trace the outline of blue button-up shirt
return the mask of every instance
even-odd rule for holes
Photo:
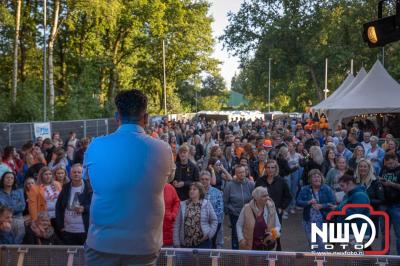
[[[0,192],[0,204],[4,205],[13,210],[13,215],[22,215],[23,212],[26,206],[26,204],[24,194],[22,189],[13,189],[10,193],[6,193],[5,191],[1,189]]]
[[[205,196],[206,199],[210,201],[213,207],[218,220],[218,223],[222,223],[224,215],[223,199],[221,191],[215,188],[210,186]]]
[[[153,254],[158,252],[162,245],[162,229],[164,210],[163,189],[168,177],[174,169],[173,157],[169,145],[162,141],[153,139],[145,134],[143,128],[134,124],[123,124],[114,134],[94,139],[85,153],[84,166],[88,174],[93,190],[92,204],[90,213],[91,219],[86,243],[90,248],[102,252],[118,254],[137,255]]]

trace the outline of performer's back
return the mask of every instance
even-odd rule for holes
[[[88,149],[85,155],[85,163],[93,190],[93,196],[91,210],[91,222],[88,233],[87,246],[94,250],[107,253],[133,255],[144,255],[157,253],[162,245],[162,228],[164,209],[163,195],[162,191],[166,182],[166,178],[171,172],[173,164],[170,148],[166,143],[146,136],[142,127],[135,124],[123,124],[114,134],[95,139]]]

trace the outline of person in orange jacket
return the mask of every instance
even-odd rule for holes
[[[54,177],[50,168],[48,167],[43,167],[39,172],[37,182],[37,184],[33,185],[29,191],[27,191],[28,201],[28,208],[30,217],[33,221],[37,220],[38,213],[45,211],[47,211],[53,226],[55,223],[55,208],[58,197],[62,187],[60,183],[54,180]]]

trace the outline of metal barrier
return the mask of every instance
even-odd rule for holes
[[[275,252],[224,250],[207,250],[185,249],[162,249],[157,262],[157,266],[249,266],[339,266],[396,266],[400,265],[400,256],[359,256],[326,254],[320,254],[297,252]],[[8,246],[2,246],[0,250],[0,266],[55,266],[59,265],[74,266],[84,266],[84,251],[82,246],[16,246],[10,245]]]
[[[59,132],[64,141],[70,132],[72,131],[76,133],[78,138],[89,137],[95,137],[108,134],[114,132],[117,128],[117,122],[113,119],[96,119],[92,120],[82,120],[60,121],[54,121],[50,122],[51,132]],[[12,145],[19,148],[28,141],[34,141],[34,123],[0,123],[0,148],[3,148],[8,145]]]
[[[51,132],[59,132],[64,141],[70,132],[72,131],[76,133],[78,138],[89,137],[95,137],[105,135],[113,132],[118,128],[115,118],[105,118],[103,119],[80,120],[60,121],[50,121]],[[8,123],[0,122],[0,149],[2,149],[6,146],[11,145],[19,148],[28,141],[34,141],[34,123]],[[169,120],[183,121],[192,119],[195,115],[195,113],[187,113],[183,114],[169,114],[168,117]]]

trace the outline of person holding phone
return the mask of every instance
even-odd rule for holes
[[[210,172],[212,176],[211,185],[221,191],[223,190],[227,182],[233,179],[231,175],[225,168],[219,159],[215,157],[211,157],[208,162],[208,165],[207,170],[210,171]]]

